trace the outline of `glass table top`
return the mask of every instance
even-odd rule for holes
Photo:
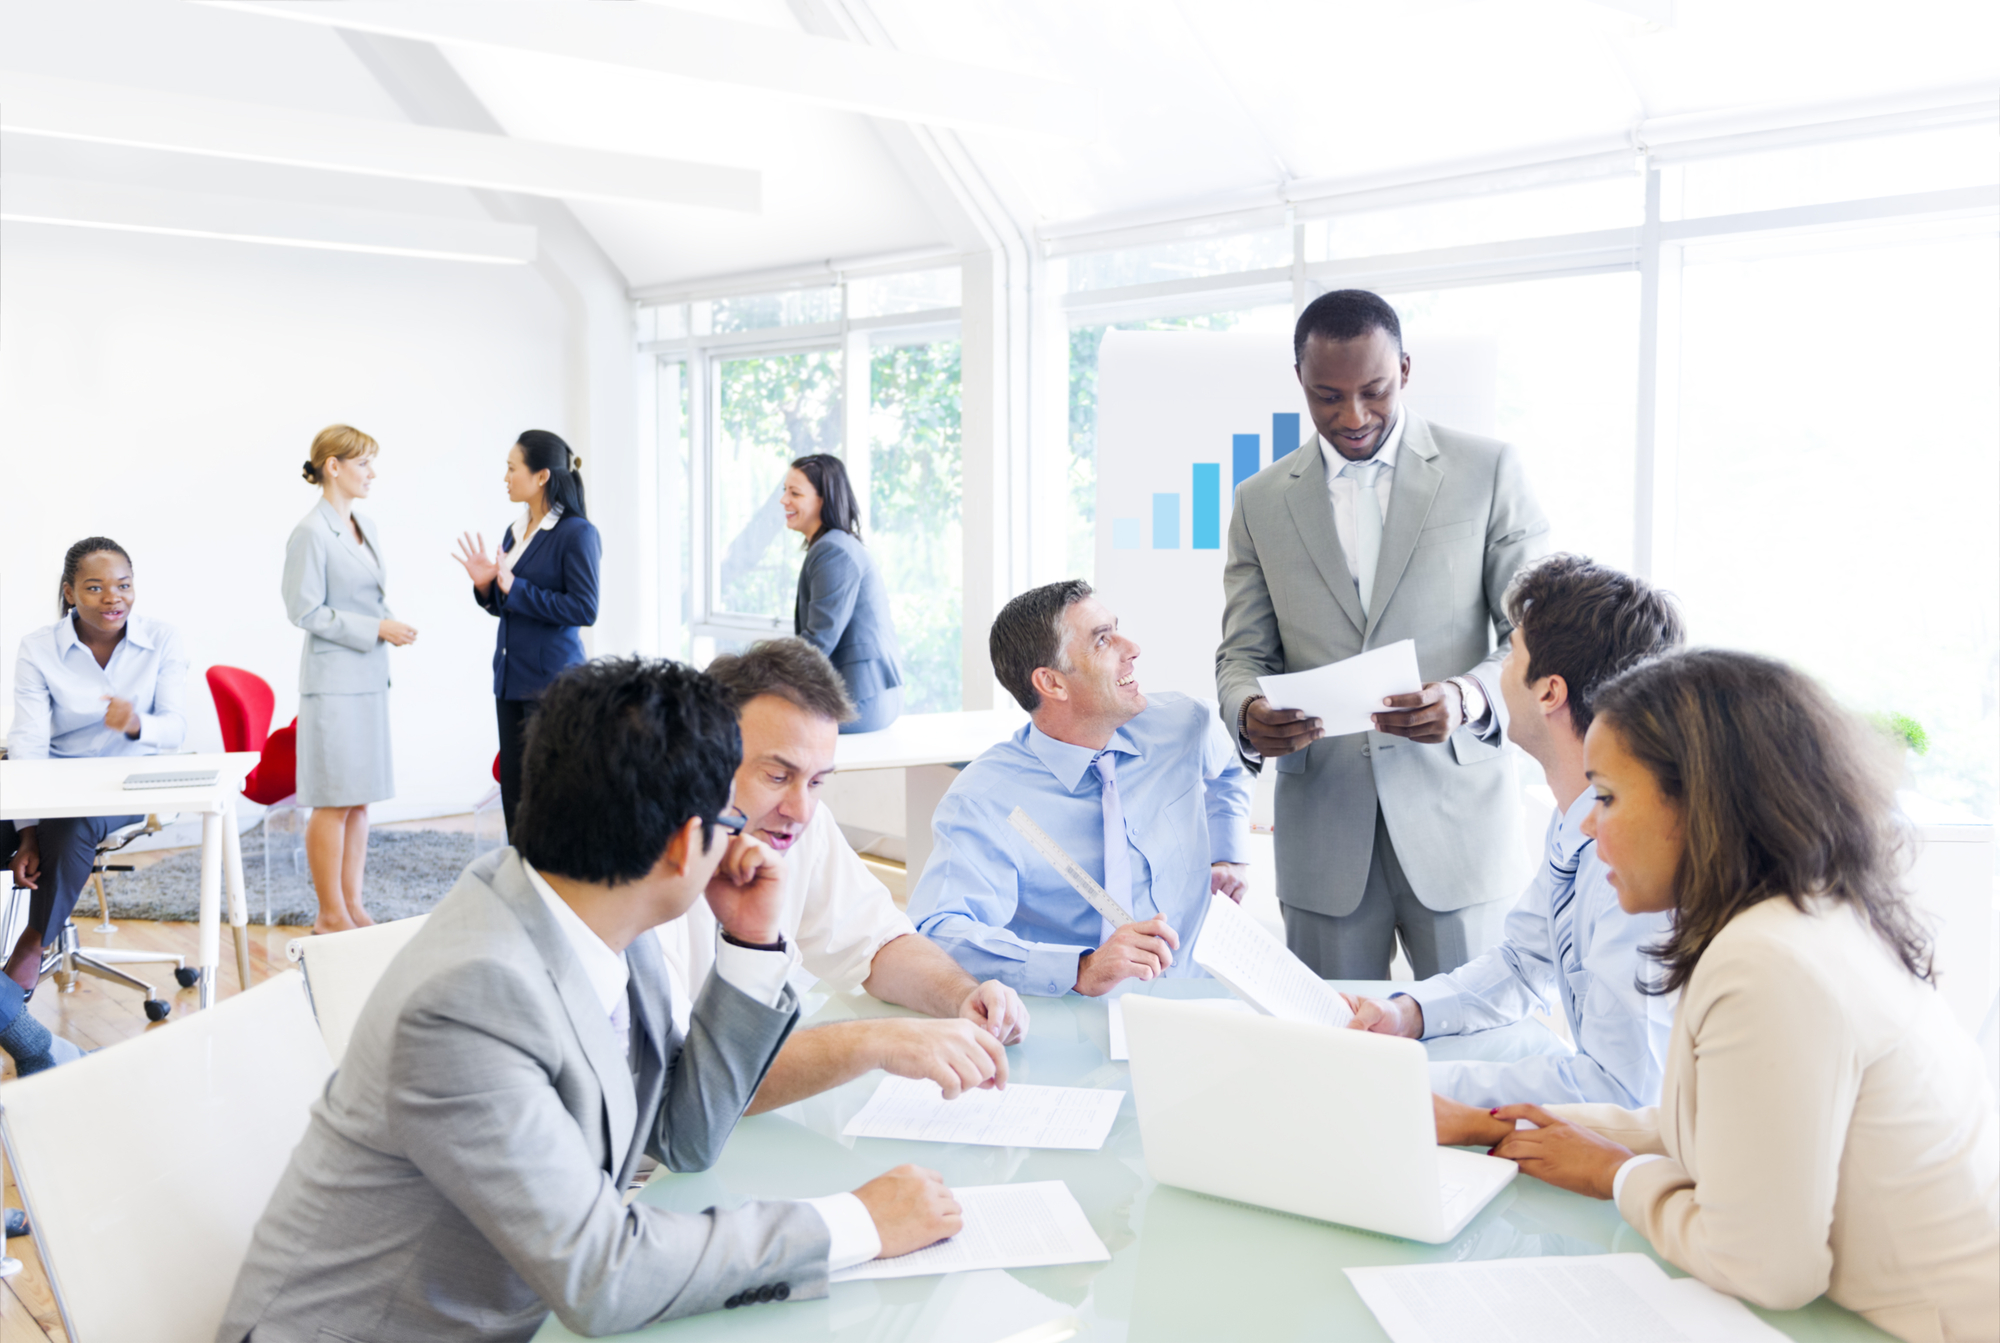
[[[741,1121],[714,1169],[694,1174],[661,1173],[637,1197],[648,1205],[693,1212],[755,1200],[811,1197],[849,1190],[906,1161],[937,1170],[954,1186],[1060,1179],[1067,1183],[1111,1254],[1109,1262],[838,1284],[825,1299],[761,1305],[665,1323],[621,1337],[689,1343],[710,1339],[911,1343],[935,1339],[963,1343],[1064,1338],[1065,1329],[1028,1333],[1053,1318],[1074,1317],[1078,1339],[1094,1343],[1320,1339],[1387,1340],[1342,1271],[1344,1267],[1536,1256],[1641,1253],[1659,1259],[1611,1205],[1518,1176],[1451,1242],[1435,1247],[1233,1203],[1159,1184],[1147,1174],[1126,1063],[1110,1061],[1106,1001],[1072,996],[1026,999],[1032,1018],[1028,1041],[1008,1050],[1011,1082],[1120,1089],[1128,1093],[1107,1141],[1099,1151],[1025,1149],[840,1137],[841,1130],[881,1083],[879,1071],[801,1103]],[[1537,1022],[1427,1043],[1431,1057],[1503,1060],[1565,1047]],[[1822,1298],[1801,1310],[1755,1312],[1785,1335],[1812,1343],[1889,1338],[1869,1323]],[[909,1013],[856,994],[808,998],[809,1024]],[[1168,979],[1133,990],[1174,997],[1227,996],[1213,979]],[[576,1338],[552,1317],[537,1340]],[[1383,995],[1390,985],[1342,982],[1340,988]]]

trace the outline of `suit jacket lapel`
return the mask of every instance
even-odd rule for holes
[[[638,1113],[630,1058],[614,1044],[607,1016],[580,965],[569,949],[567,939],[520,868],[520,858],[510,852],[494,873],[490,883],[523,924],[544,960],[581,1048],[598,1082],[603,1100],[606,1129],[607,1170],[615,1174],[631,1147]]]
[[[1286,495],[1288,508],[1307,550],[1339,605],[1359,632],[1367,627],[1352,573],[1347,566],[1333,520],[1322,449],[1317,435],[1305,446],[1293,453],[1300,460],[1293,473],[1293,481]]]
[[[1437,450],[1424,421],[1411,415],[1399,449],[1389,506],[1384,523],[1367,628],[1370,636],[1381,619],[1410,560],[1427,517],[1443,480],[1443,473],[1434,462]]]

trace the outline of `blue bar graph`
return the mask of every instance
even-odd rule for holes
[[[1137,518],[1113,518],[1113,549],[1118,550],[1142,550],[1142,521]]]
[[[1258,434],[1234,434],[1233,439],[1232,491],[1260,469],[1260,456],[1261,442]]]
[[[1192,504],[1191,549],[1220,549],[1221,521],[1220,463],[1197,463],[1192,465]]]
[[[1180,495],[1176,493],[1157,493],[1153,495],[1152,546],[1153,550],[1179,549]]]
[[[1300,443],[1300,416],[1296,413],[1274,413],[1272,419],[1273,462],[1295,451]]]

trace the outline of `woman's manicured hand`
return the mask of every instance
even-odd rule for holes
[[[1438,1144],[1444,1146],[1476,1146],[1496,1144],[1513,1131],[1513,1122],[1497,1118],[1495,1112],[1463,1104],[1434,1093],[1433,1099],[1434,1115]]]
[[[1510,1125],[1523,1118],[1539,1127],[1511,1131],[1497,1143],[1491,1154],[1516,1161],[1522,1171],[1557,1187],[1601,1199],[1611,1199],[1617,1170],[1635,1154],[1628,1149],[1578,1125],[1557,1118],[1536,1105],[1501,1106],[1494,1114]]]
[[[483,534],[463,533],[459,541],[459,552],[454,558],[464,567],[475,587],[483,589],[494,582],[499,569],[498,556],[488,554]]]
[[[414,643],[417,633],[415,627],[399,621],[384,619],[378,623],[378,638],[395,646],[404,646]]]

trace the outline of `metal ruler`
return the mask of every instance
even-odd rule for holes
[[[1019,806],[1009,816],[1010,823],[1068,882],[1097,912],[1117,928],[1133,922],[1133,916],[1115,902],[1089,873],[1054,842]]]

